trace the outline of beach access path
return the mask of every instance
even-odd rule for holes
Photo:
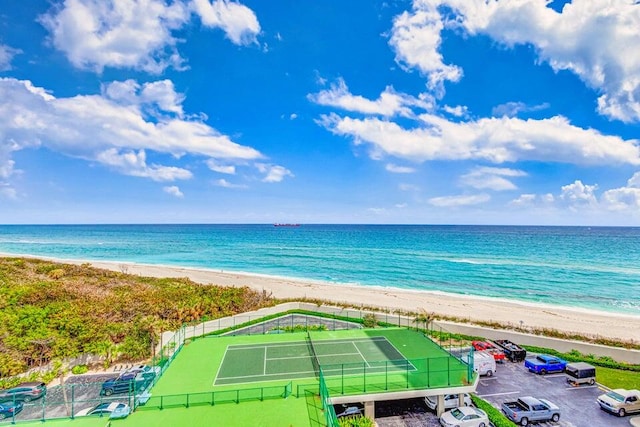
[[[357,307],[377,307],[392,311],[397,310],[414,311],[423,310],[445,316],[453,316],[459,319],[505,323],[524,328],[546,328],[589,336],[597,336],[615,339],[640,341],[640,316],[521,302],[513,300],[486,298],[422,291],[415,291],[392,288],[346,285],[261,275],[192,268],[149,265],[121,262],[106,262],[90,261],[91,265],[100,268],[151,277],[185,277],[199,283],[229,286],[246,286],[261,292],[265,291],[277,298],[286,299],[309,298],[348,304]],[[87,261],[69,260],[56,260],[63,262],[79,264]]]

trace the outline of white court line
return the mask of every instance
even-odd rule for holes
[[[479,395],[477,396],[483,398],[487,397],[500,396],[506,395],[517,394],[521,392],[519,391],[513,391],[513,392],[495,393],[493,394]]]
[[[367,360],[366,359],[360,351],[355,342],[352,342],[352,344],[357,351],[360,356],[369,368],[371,367]]]
[[[218,367],[218,369],[214,378],[214,380],[212,386],[215,386],[215,382],[217,381],[220,371],[226,357],[229,347],[228,345],[224,352],[222,360]]]
[[[382,338],[394,349],[395,349],[398,354],[399,355],[409,364],[412,366],[413,370],[413,371],[417,371],[417,368],[398,350],[399,349],[385,337],[379,337]]]
[[[246,345],[248,346],[240,345],[233,345],[227,347],[233,351],[238,351],[248,349],[257,349],[265,347],[282,347],[303,346],[307,345],[302,342],[295,342],[297,343],[285,344],[275,343],[252,345],[254,346]]]
[[[286,372],[280,373],[268,374],[262,375],[267,377],[271,376],[286,375],[307,374],[315,375],[315,371],[300,371],[298,372]],[[240,378],[252,378],[261,377],[258,375],[248,375],[246,376],[241,376],[223,377],[222,379],[226,380]]]
[[[272,360],[282,360],[306,358],[310,358],[314,356],[308,355],[306,356],[298,356],[284,357],[268,358],[267,360],[271,361]],[[318,355],[318,358],[334,356],[343,356],[356,355],[359,353],[340,353],[336,354],[326,354]]]

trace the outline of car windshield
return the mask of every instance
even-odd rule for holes
[[[461,420],[464,416],[464,414],[459,409],[455,408],[450,411],[450,412],[453,417],[459,420]]]
[[[622,402],[624,401],[624,396],[621,395],[615,392],[610,392],[606,395],[613,399],[617,401]]]

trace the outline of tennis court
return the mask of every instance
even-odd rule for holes
[[[325,367],[322,372],[326,375],[346,375],[366,369],[370,372],[381,371],[415,371],[416,369],[392,343],[385,336],[376,336],[357,338],[313,340],[308,335],[306,340],[283,343],[262,343],[228,346],[213,385],[221,385],[270,381],[277,380],[311,378],[316,376],[319,365]]]

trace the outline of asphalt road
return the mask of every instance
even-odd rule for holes
[[[596,402],[596,398],[607,391],[597,384],[593,386],[585,385],[574,387],[567,383],[565,374],[548,374],[544,376],[531,373],[525,368],[523,362],[513,363],[507,361],[503,364],[498,364],[497,372],[492,378],[482,377],[477,388],[477,394],[499,409],[503,402],[514,400],[522,396],[532,396],[546,399],[557,405],[561,411],[561,420],[557,423],[548,422],[537,424],[543,427],[549,426],[572,427],[606,427],[629,426],[629,416],[621,418],[601,410]]]

